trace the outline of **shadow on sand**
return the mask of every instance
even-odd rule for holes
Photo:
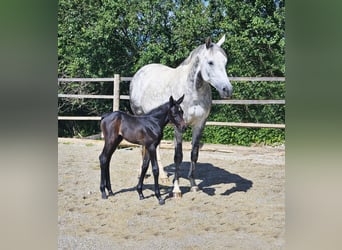
[[[234,184],[234,186],[226,190],[219,195],[229,195],[235,192],[246,192],[252,187],[253,183],[252,181],[244,178],[239,175],[229,172],[221,168],[215,166],[209,163],[197,163],[195,173],[195,179],[197,180],[197,184],[200,190],[207,194],[211,196],[216,195],[216,189],[212,186],[223,184]],[[190,192],[190,182],[186,180],[188,180],[188,174],[190,166],[190,162],[183,162],[180,167],[180,172],[179,170],[180,177],[186,179],[181,181],[180,186],[182,194]],[[162,196],[168,193],[167,199],[171,197],[172,193],[172,189],[166,186],[164,186],[160,183],[161,192]],[[172,181],[175,169],[173,164],[172,164],[165,167],[164,170],[168,173],[170,181]],[[127,192],[136,191],[136,186],[130,188],[122,189],[113,193],[116,194]],[[148,189],[154,191],[154,185],[150,184],[144,184],[143,191]],[[149,195],[144,197],[147,198],[154,196],[155,195]]]
[[[196,183],[201,191],[211,196],[217,194],[215,193],[216,189],[213,186],[221,184],[236,184],[222,193],[220,195],[229,195],[235,192],[246,192],[252,187],[253,183],[252,181],[244,178],[239,175],[231,173],[221,168],[215,166],[209,163],[197,163],[194,175],[197,181]],[[180,167],[180,177],[188,180],[188,174],[190,167],[190,162],[183,162]],[[182,184],[187,186],[181,186],[181,190],[183,194],[190,192],[190,182],[185,183],[182,180]],[[172,179],[175,169],[173,164],[165,167],[165,171],[169,172],[167,173],[173,175],[168,178]]]

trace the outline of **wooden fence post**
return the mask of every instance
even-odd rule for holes
[[[119,74],[115,74],[114,77],[113,95],[113,111],[115,111],[119,110],[120,93],[120,76]]]

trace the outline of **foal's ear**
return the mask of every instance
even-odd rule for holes
[[[185,94],[183,94],[183,96],[179,98],[176,102],[178,105],[182,103],[184,99]]]
[[[206,46],[207,50],[208,49],[212,46],[212,42],[211,37],[208,37],[205,42]]]
[[[171,106],[175,105],[175,102],[172,96],[171,95],[169,99],[169,103]]]

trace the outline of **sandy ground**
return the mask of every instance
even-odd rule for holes
[[[161,185],[162,196],[167,199],[165,205],[160,206],[154,196],[153,177],[146,178],[144,192],[146,199],[140,201],[135,189],[140,158],[140,149],[135,147],[121,148],[113,154],[110,171],[113,191],[115,195],[106,200],[101,199],[99,188],[100,180],[100,170],[98,158],[103,146],[103,141],[58,138],[58,249],[264,249],[285,249],[285,147],[247,147],[220,145],[206,145],[200,150],[198,166],[194,175],[201,191],[190,193],[190,184],[186,177],[188,171],[190,154],[189,147],[184,146],[184,158],[181,167],[180,183],[183,194],[181,199],[168,198],[172,188],[173,160],[173,151],[167,143],[162,147],[161,156],[166,171],[170,174],[168,183]]]

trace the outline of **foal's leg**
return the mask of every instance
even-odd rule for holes
[[[146,152],[146,148],[144,146],[140,146],[141,152],[141,156],[142,156],[139,167],[137,170],[138,172],[138,179],[139,179],[142,173],[140,172],[142,172],[142,168],[141,166],[143,165],[145,153]]]
[[[144,146],[142,150],[143,154],[143,158],[140,175],[139,177],[139,181],[137,187],[137,191],[139,195],[140,199],[140,200],[144,199],[144,196],[142,192],[143,182],[144,179],[149,165],[150,160],[150,156],[148,151],[147,151],[145,147]]]
[[[199,145],[203,130],[204,126],[204,124],[196,127],[193,127],[192,136],[192,144],[191,159],[191,163],[189,171],[188,176],[190,183],[191,187],[191,191],[198,191],[199,189],[195,182],[194,173],[196,166],[196,165],[198,158],[199,149]]]
[[[163,164],[162,163],[160,159],[161,159],[160,154],[160,145],[158,145],[156,150],[157,156],[157,158],[159,170],[160,175],[159,178],[161,182],[161,183],[165,184],[168,183],[168,178],[167,174],[164,170]],[[142,153],[142,160],[140,165],[144,164],[143,163],[143,160],[145,152],[144,151],[146,150],[143,146],[141,151]],[[141,174],[141,168],[139,171],[138,177],[138,179]]]
[[[159,184],[158,181],[159,175],[159,171],[157,159],[156,154],[156,147],[153,145],[151,145],[148,149],[150,155],[152,167],[152,171],[154,176],[155,190],[155,195],[158,200],[160,205],[161,205],[165,204],[165,200],[161,197],[160,192]]]
[[[113,143],[111,143],[105,142],[105,145],[99,157],[100,163],[101,173],[100,190],[102,194],[102,198],[105,199],[107,199],[107,197],[105,189],[107,187],[108,190],[108,184],[109,186],[108,179],[109,165],[112,155],[114,151]],[[111,191],[110,189],[109,193]]]
[[[102,194],[102,199],[107,199],[107,195],[106,194],[105,189],[107,189],[109,197],[110,196],[114,195],[113,194],[111,187],[110,177],[110,173],[109,168],[110,170],[110,161],[113,154],[119,144],[122,140],[122,138],[119,134],[114,140],[106,141],[105,140],[105,145],[102,152],[99,157],[101,170],[101,175],[100,190]]]
[[[175,129],[175,142],[174,140],[175,146],[175,152],[174,159],[175,167],[175,171],[173,183],[174,186],[173,191],[173,197],[178,198],[179,198],[182,196],[181,191],[179,185],[179,167],[183,159],[182,144],[182,134],[176,127]]]

